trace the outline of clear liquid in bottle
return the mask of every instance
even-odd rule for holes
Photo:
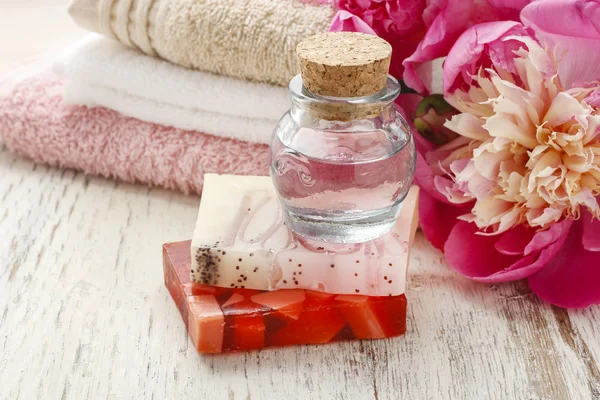
[[[414,147],[411,135],[403,135],[397,140],[390,139],[388,131],[378,129],[363,131],[321,131],[309,128],[301,128],[287,138],[283,135],[276,135],[272,144],[271,176],[286,212],[287,225],[297,233],[303,236],[328,242],[362,242],[381,236],[391,229],[399,212],[400,205],[409,190],[414,172]]]

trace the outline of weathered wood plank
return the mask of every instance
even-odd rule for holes
[[[0,193],[3,200],[0,206],[0,259],[0,383],[0,398],[76,398],[94,396],[113,398],[177,398],[182,397],[252,399],[290,398],[387,399],[410,398],[586,399],[598,396],[599,378],[598,308],[569,312],[544,304],[532,295],[524,283],[505,285],[484,285],[465,280],[447,268],[440,253],[433,249],[419,233],[413,253],[409,284],[409,331],[405,338],[326,345],[270,349],[257,352],[203,357],[190,348],[181,319],[162,283],[160,247],[163,242],[188,238],[192,231],[199,198],[160,190],[122,184],[20,161],[2,150],[0,154]]]
[[[600,399],[600,308],[567,311],[544,304],[532,295],[525,284],[484,285],[466,280],[448,269],[440,254],[419,233],[413,253],[409,282],[409,332],[402,339],[271,349],[256,352],[201,357],[190,347],[180,315],[162,284],[161,243],[186,239],[191,235],[199,198],[104,180],[41,166],[12,157],[0,144],[0,399],[69,399],[92,398],[131,399],[193,398],[206,399],[480,399]],[[65,0],[4,0],[0,14],[0,71],[22,58],[50,48],[55,48],[80,34],[63,12]]]

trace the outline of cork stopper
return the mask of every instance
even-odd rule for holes
[[[388,75],[392,49],[389,43],[382,39],[372,35],[353,32],[333,32],[316,35],[308,38],[299,43],[297,49],[304,86],[311,92],[322,96],[341,97],[359,97],[372,95],[385,88]]]

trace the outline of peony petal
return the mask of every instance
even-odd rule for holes
[[[518,225],[522,213],[516,207],[511,210],[505,213],[501,218],[498,226],[496,232],[489,234],[491,235],[495,235],[503,233]]]
[[[531,234],[517,227],[505,233],[501,236],[486,236],[478,235],[476,227],[472,224],[461,222],[455,226],[449,236],[444,249],[449,264],[460,273],[477,281],[491,283],[511,281],[525,278],[535,273],[548,264],[561,248],[568,234],[572,221],[563,221],[554,225],[550,230],[554,230],[551,236],[557,238],[553,243],[537,238],[540,233],[535,234],[528,245],[536,249],[523,257],[516,254],[524,242]],[[515,235],[504,240],[503,235]],[[502,248],[503,252],[497,250]]]
[[[450,51],[444,63],[444,93],[448,94],[452,92],[460,86],[463,80],[456,78],[463,77],[470,75],[473,76],[477,75],[479,67],[476,63],[482,56],[487,45],[493,42],[497,42],[502,43],[502,37],[508,34],[514,34],[519,31],[524,31],[520,23],[512,21],[503,21],[501,22],[489,22],[476,25],[466,30],[457,40]],[[509,70],[511,69],[506,67],[508,62],[506,58],[501,59],[497,58],[500,63],[499,67]],[[465,82],[469,83],[470,79]]]
[[[528,255],[539,251],[544,248],[545,248],[558,241],[562,236],[566,236],[572,224],[572,220],[564,220],[560,222],[555,224],[554,224],[547,230],[536,233],[533,237],[530,243],[525,247],[524,251],[524,255]]]
[[[495,249],[502,254],[509,255],[523,255],[526,247],[531,241],[536,232],[533,229],[527,228],[523,225],[519,225],[502,235],[495,245]]]
[[[558,126],[567,122],[573,119],[577,116],[590,114],[589,108],[575,99],[574,97],[564,92],[560,92],[553,100],[544,118],[551,126]]]
[[[471,160],[467,158],[463,159],[461,159],[453,161],[450,165],[450,170],[455,176],[460,174],[464,172],[470,164],[472,164]]]
[[[533,0],[478,0],[474,2],[475,4],[475,9],[474,14],[472,17],[473,22],[480,23],[490,21],[501,21],[508,20],[519,21],[519,14],[522,8]]]
[[[571,197],[571,203],[578,204],[587,207],[586,211],[590,211],[594,215],[599,218],[600,214],[600,206],[597,201],[592,192],[587,188],[582,189]]]
[[[415,142],[415,146],[418,153],[419,154],[428,154],[435,149],[435,145],[436,146],[433,142],[426,139],[415,129],[413,127],[412,132],[413,130],[413,135]]]
[[[490,180],[496,181],[498,176],[501,164],[505,161],[512,160],[515,156],[508,150],[498,151],[494,152],[493,143],[489,143],[488,145],[483,145],[474,151],[474,165],[478,172],[484,177]]]
[[[424,190],[419,193],[419,225],[425,236],[432,244],[435,248],[442,249],[454,225],[458,222],[457,217],[469,211],[467,207],[460,207],[448,205],[436,200]]]
[[[486,0],[495,8],[507,8],[511,9],[520,10],[532,1],[533,0]]]
[[[472,178],[467,181],[468,190],[475,198],[481,201],[489,196],[497,186],[496,182],[485,178],[478,172],[474,173]]]
[[[538,143],[534,135],[529,134],[528,132],[524,131],[518,126],[505,114],[499,113],[489,117],[483,126],[489,133],[490,136],[495,137],[500,137],[510,139],[529,149],[534,149],[538,144]]]
[[[587,251],[582,245],[583,225],[580,220],[573,224],[561,249],[548,263],[545,267],[529,278],[529,284],[532,290],[541,298],[560,307],[573,308],[581,308],[600,303],[600,267],[600,252]]]
[[[392,48],[392,57],[390,67],[390,74],[399,80],[403,79],[404,69],[402,62],[413,54],[421,41],[424,32],[418,31],[406,35],[394,36],[381,36],[391,44]],[[423,68],[422,72],[426,73],[430,85],[434,85],[432,79],[436,78],[433,74],[431,62]]]
[[[475,140],[484,141],[489,138],[488,132],[483,128],[484,120],[473,115],[474,114],[463,113],[455,115],[449,120],[445,122],[444,126],[461,135]]]
[[[475,199],[460,189],[458,185],[450,179],[440,176],[434,176],[434,183],[436,190],[444,195],[451,203],[456,204],[462,204],[471,202]]]
[[[539,232],[535,234],[525,250],[525,256],[505,270],[498,273],[489,278],[498,279],[508,279],[512,280],[519,279],[532,275],[547,265],[558,252],[561,249],[571,227],[572,221],[563,221],[554,225],[549,231],[554,231],[542,239],[539,238],[543,232]],[[553,241],[546,241],[547,236],[556,239]],[[528,248],[536,250],[528,253]]]
[[[407,121],[412,122],[414,118],[416,109],[419,103],[423,98],[422,96],[417,94],[411,93],[401,93],[395,101],[396,108],[400,113]]]
[[[441,146],[436,149],[425,154],[426,156],[426,160],[432,167],[431,169],[441,174],[447,171],[438,171],[440,164],[448,165],[456,160],[464,158],[470,158],[471,154],[470,145],[472,140],[459,135],[457,138]]]
[[[524,8],[521,13],[521,19],[523,24],[534,29],[536,33],[536,37],[543,42],[556,45],[559,56],[564,53],[559,65],[559,75],[563,84],[567,88],[571,88],[575,81],[592,81],[600,78],[600,3],[596,1],[566,0],[545,0],[532,3]]]
[[[544,171],[548,171],[551,173],[557,169],[561,165],[562,161],[559,153],[555,151],[551,150],[543,154],[540,158],[536,160],[532,158],[527,164],[527,167],[531,169],[531,173],[529,177],[528,188],[530,192],[534,191],[536,187],[536,180],[540,176],[547,176]]]
[[[489,196],[476,202],[471,210],[476,216],[475,223],[481,228],[491,226],[499,223],[503,215],[514,209],[515,205],[514,203],[504,201],[493,196]],[[491,233],[494,234],[496,230],[492,230]],[[478,234],[486,234],[486,232],[481,232]]]
[[[600,39],[600,4],[598,1],[566,0],[545,0],[532,3],[524,7],[521,13],[521,19],[526,26],[533,26],[536,30],[536,36],[550,34],[572,37],[595,39]]]
[[[432,2],[428,8],[424,12],[424,20],[427,15],[426,24],[429,19],[431,22],[423,39],[419,44],[415,52],[403,61],[404,71],[403,78],[408,86],[421,93],[427,93],[431,91],[431,87],[426,85],[426,81],[418,74],[418,66],[423,63],[434,60],[447,55],[455,41],[468,25],[471,12],[474,2],[461,0],[447,0],[447,2],[441,6]]]
[[[535,119],[539,120],[539,116],[537,116],[537,112],[531,107],[535,111],[531,112],[521,102],[517,102],[505,97],[501,97],[494,100],[494,105],[493,109],[496,114],[510,115],[510,118],[515,121],[517,125],[524,131],[529,131],[532,135],[535,131],[534,126],[538,121],[534,121],[529,117],[533,114]]]
[[[417,185],[422,189],[423,189],[421,193],[426,192],[436,200],[446,204],[452,204],[447,198],[436,189],[434,181],[434,177],[435,177],[431,168],[420,153],[417,153],[416,162],[416,166],[414,180]]]
[[[336,13],[332,22],[330,26],[329,31],[334,32],[344,31],[353,32],[359,32],[374,35],[376,35],[375,31],[364,21],[359,17],[345,10],[341,10]]]
[[[452,229],[444,246],[444,251],[448,264],[458,272],[472,279],[485,281],[495,274],[509,266],[520,258],[519,256],[509,255],[498,253],[495,249],[495,245],[499,238],[498,236],[485,236],[477,234],[479,231],[476,225],[468,222],[460,221]]]
[[[584,100],[584,102],[585,102],[591,106],[596,108],[600,108],[600,82],[597,83],[598,87],[587,96]]]
[[[541,227],[545,227],[550,224],[557,221],[561,218],[563,213],[562,210],[557,209],[552,207],[546,207],[540,215],[535,218],[532,218],[529,222],[532,226]]]
[[[581,219],[583,226],[582,244],[585,250],[590,251],[596,252],[600,251],[600,220],[592,216],[592,214],[587,210],[583,208],[581,215]]]

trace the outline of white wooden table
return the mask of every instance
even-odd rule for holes
[[[156,189],[124,184],[42,166],[13,157],[0,145],[0,369],[0,399],[174,399],[187,398],[212,399],[584,399],[600,398],[600,308],[568,311],[546,305],[533,296],[525,284],[483,285],[466,280],[447,268],[442,256],[418,234],[413,252],[408,294],[409,306],[407,335],[398,339],[272,349],[239,354],[200,356],[191,348],[181,318],[162,281],[161,244],[190,238],[200,198]],[[0,69],[21,57],[43,50],[42,40],[65,42],[81,34],[59,11],[65,2],[54,0],[0,0]],[[27,30],[37,20],[43,28],[25,40],[19,29]],[[27,14],[36,16],[25,24]],[[45,15],[54,16],[51,26]]]

